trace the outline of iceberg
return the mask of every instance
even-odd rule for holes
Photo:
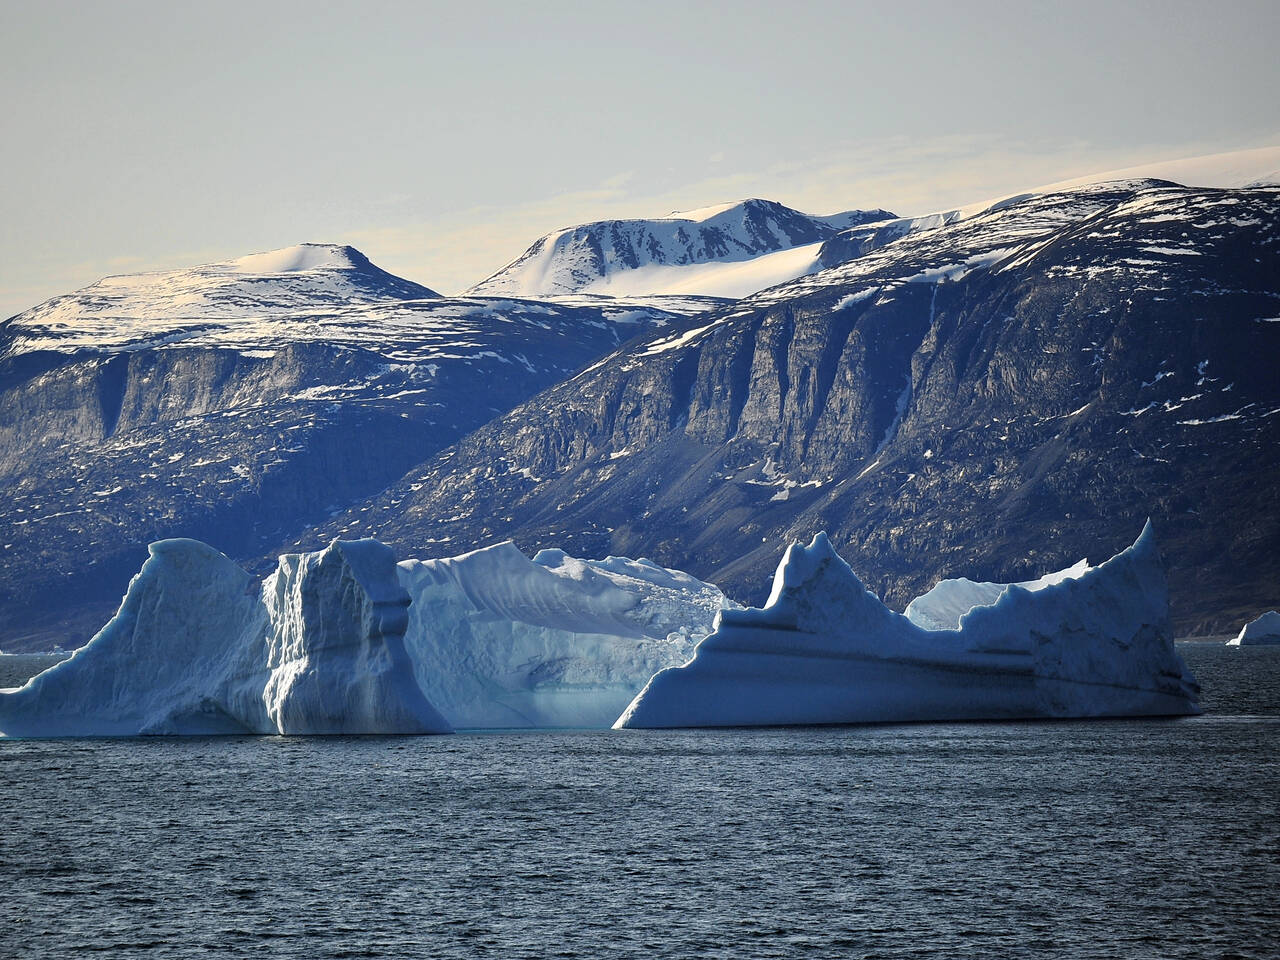
[[[576,559],[559,550],[543,550],[530,559],[508,542],[453,558],[403,561],[399,566],[401,582],[412,598],[406,641],[420,687],[431,702],[458,728],[567,727],[608,728],[656,671],[688,661],[698,641],[711,632],[717,612],[732,605],[718,589],[682,572],[663,568],[649,561],[612,557],[597,561]]]
[[[617,728],[703,727],[1197,714],[1199,687],[1174,648],[1170,631],[1166,582],[1150,522],[1133,545],[1095,568],[1078,565],[1028,585],[994,585],[946,580],[915,604],[914,618],[890,610],[865,587],[821,532],[808,545],[792,544],[779,566],[765,607],[721,612],[716,630],[698,645],[692,661],[657,673],[617,720]]]
[[[1085,562],[1036,580],[1006,585],[946,579],[898,615],[868,592],[822,534],[786,551],[764,609],[740,609],[711,584],[642,559],[583,560],[545,549],[531,559],[509,542],[447,559],[395,561],[390,549],[374,540],[336,541],[320,552],[284,555],[261,586],[234,562],[198,540],[156,542],[113,619],[86,646],[16,690],[0,692],[0,733],[11,736],[90,736],[246,734],[414,734],[485,728],[718,726],[1198,713],[1198,687],[1171,645],[1164,574],[1149,524],[1136,544],[1095,568]]]
[[[410,598],[399,582],[393,551],[374,539],[349,542],[335,540],[324,552],[281,555],[277,571],[263,584],[262,592],[272,626],[266,655],[269,677],[262,696],[272,726],[282,734],[418,734],[451,732],[451,727],[425,697],[416,682],[405,645]]]
[[[1238,635],[1226,644],[1235,646],[1252,645],[1280,644],[1280,612],[1274,611],[1269,611],[1244,626]]]
[[[556,549],[528,558],[509,542],[448,559],[395,562],[390,548],[374,540],[336,541],[320,552],[284,555],[261,587],[233,561],[200,541],[177,539],[155,543],[114,618],[82,649],[14,691],[0,691],[0,734],[11,736],[101,736],[249,734],[410,734],[450,732],[453,728],[608,727],[655,672],[689,660],[698,641],[711,632],[717,612],[732,605],[716,587],[642,559],[578,560]]]
[[[391,549],[373,540],[335,541],[322,552],[281,556],[277,568],[259,588],[241,567],[208,545],[196,540],[174,539],[151,544],[147,561],[131,582],[118,612],[86,646],[14,691],[0,694],[0,733],[9,736],[110,736],[240,734],[389,734],[444,733],[452,730],[415,683],[403,642],[409,598],[400,585]]]

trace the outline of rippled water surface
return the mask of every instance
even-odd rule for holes
[[[1280,955],[1280,766],[1280,651],[1186,644],[1181,648],[1205,687],[1206,716],[1182,720],[972,724],[715,732],[570,732],[350,739],[260,738],[0,741],[0,956],[299,957],[989,957],[1136,958]]]

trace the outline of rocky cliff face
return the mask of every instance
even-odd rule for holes
[[[1090,551],[1118,551],[1151,515],[1170,566],[1174,616],[1182,634],[1227,629],[1248,612],[1275,605],[1280,574],[1280,515],[1274,510],[1280,454],[1280,318],[1280,192],[1270,188],[1214,192],[1140,180],[1021,199],[986,212],[905,234],[829,269],[632,342],[596,366],[523,405],[407,474],[396,487],[298,541],[307,547],[337,533],[370,532],[417,556],[442,540],[450,553],[513,536],[526,551],[555,544],[582,555],[645,555],[718,584],[737,600],[752,601],[785,543],[824,528],[870,586],[898,606],[948,574],[1008,582],[1069,564]]]
[[[579,298],[550,303],[472,298],[445,299],[398,278],[387,281],[356,252],[314,245],[230,262],[256,272],[205,268],[115,281],[116,300],[103,300],[100,283],[0,324],[0,477],[6,500],[0,523],[0,644],[9,649],[81,643],[106,621],[153,540],[197,536],[236,558],[251,558],[385,488],[415,464],[546,387],[562,380],[641,330],[678,321],[681,310],[700,309],[704,302],[648,303]]]

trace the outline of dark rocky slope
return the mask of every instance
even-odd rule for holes
[[[1018,580],[1087,556],[1099,560],[1128,544],[1151,515],[1170,569],[1175,615],[1183,633],[1232,630],[1244,616],[1280,603],[1280,376],[1280,192],[1274,189],[1219,191],[1128,181],[1021,200],[968,219],[893,239],[833,268],[690,320],[677,330],[630,343],[603,362],[522,405],[411,472],[394,488],[297,541],[310,549],[335,533],[380,535],[406,555],[458,552],[511,536],[525,549],[556,545],[582,556],[645,555],[717,583],[741,601],[759,601],[785,542],[824,528],[869,584],[898,606],[945,575]]]

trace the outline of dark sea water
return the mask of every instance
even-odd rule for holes
[[[555,732],[416,738],[256,738],[0,741],[0,957],[298,957],[929,957],[1193,958],[1280,957],[1280,650],[1183,643],[1182,651],[1204,686],[1205,717],[1174,720],[959,724],[715,732]]]

